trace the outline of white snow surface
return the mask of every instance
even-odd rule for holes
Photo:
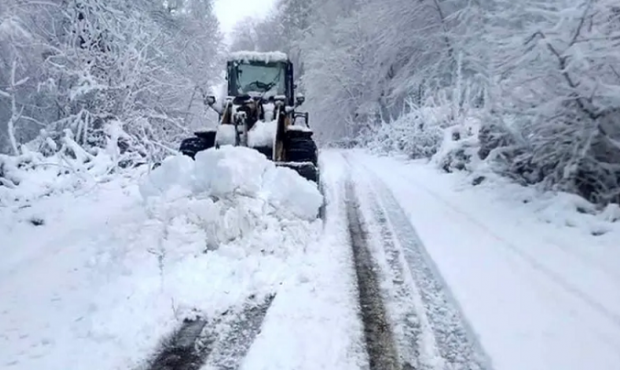
[[[237,51],[229,54],[228,60],[231,61],[239,60],[246,61],[255,61],[268,63],[275,62],[285,62],[288,60],[288,56],[284,53],[280,51],[263,52],[249,51]]]
[[[275,139],[277,131],[277,120],[267,121],[262,121],[258,120],[254,125],[248,132],[248,144],[250,147],[267,146],[275,146]]]
[[[491,360],[492,368],[496,370],[550,370],[620,369],[620,275],[618,268],[620,257],[620,219],[617,206],[611,206],[601,213],[596,213],[592,205],[574,195],[542,193],[511,183],[505,179],[488,177],[478,186],[472,186],[473,176],[462,173],[445,174],[439,171],[434,163],[374,156],[355,150],[347,156],[356,170],[355,181],[370,183],[381,200],[393,197],[416,230],[429,256],[466,317],[467,322]],[[373,197],[362,192],[360,200],[365,202]]]
[[[291,125],[287,127],[288,130],[293,131],[298,131],[309,132],[313,132],[311,131],[313,130],[306,126],[297,124],[299,125]]]
[[[230,124],[219,124],[216,129],[216,136],[215,140],[217,144],[222,145],[234,145],[236,138],[236,133],[234,125]]]
[[[266,121],[272,121],[276,119],[275,114],[276,108],[274,103],[265,103],[263,104],[264,116]]]
[[[212,316],[243,303],[250,295],[262,296],[278,292],[273,306],[295,304],[295,295],[308,295],[316,284],[315,278],[325,279],[318,269],[321,265],[316,259],[333,253],[318,242],[322,223],[314,218],[323,199],[315,186],[287,168],[277,168],[257,152],[246,148],[223,147],[199,153],[195,163],[182,156],[167,158],[160,167],[138,179],[140,172],[99,181],[83,191],[53,192],[45,197],[32,198],[27,207],[16,201],[0,209],[0,333],[0,368],[14,370],[47,369],[121,369],[136,368],[152,355],[162,338],[167,335],[185,318],[199,315]],[[319,313],[317,318],[352,322],[344,308],[333,319]],[[343,324],[336,324],[323,335],[345,336]],[[327,300],[335,296],[333,289],[320,287]],[[43,220],[43,225],[35,226],[30,222],[34,217]],[[314,315],[302,307],[298,313],[304,317]],[[304,256],[314,250],[314,258],[306,261]],[[315,303],[319,309],[327,303]],[[287,287],[284,293],[279,292],[282,286]]]
[[[493,370],[563,370],[620,369],[620,274],[617,267],[620,260],[620,207],[610,206],[601,214],[580,198],[566,194],[543,194],[491,176],[477,186],[471,185],[473,178],[465,173],[442,174],[433,163],[370,155],[364,152],[324,150],[320,158],[326,205],[326,222],[314,219],[322,198],[316,187],[287,168],[278,168],[253,149],[226,146],[198,153],[195,162],[183,156],[168,157],[157,170],[140,169],[110,174],[110,158],[99,154],[78,167],[62,158],[2,158],[7,177],[19,185],[0,186],[0,369],[14,370],[57,369],[138,369],[185,317],[217,315],[246,301],[248,297],[277,293],[260,331],[239,370],[325,369],[354,370],[368,367],[348,230],[345,183],[351,179],[363,211],[374,208],[372,202],[399,209],[415,229],[443,282],[464,314],[467,324],[488,356]],[[425,331],[420,355],[431,370],[445,365],[432,350],[433,334]],[[381,248],[381,234],[369,235],[372,248]],[[402,315],[399,307],[387,303],[390,317]]]

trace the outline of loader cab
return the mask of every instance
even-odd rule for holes
[[[294,105],[295,101],[293,78],[293,65],[286,57],[274,58],[261,57],[262,55],[257,53],[253,58],[243,57],[231,58],[227,63],[228,96],[235,97],[248,94],[250,95],[257,94],[263,95],[264,98],[269,99],[279,96],[285,96],[287,105]]]

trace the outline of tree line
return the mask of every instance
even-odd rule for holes
[[[382,138],[407,151],[412,157],[440,155],[445,170],[469,169],[482,161],[495,171],[525,184],[540,184],[547,188],[576,193],[597,204],[620,203],[620,4],[611,0],[278,0],[271,15],[265,20],[248,19],[237,26],[232,47],[237,49],[282,50],[290,54],[297,67],[300,86],[306,94],[314,125],[324,143],[349,137],[362,144]]]

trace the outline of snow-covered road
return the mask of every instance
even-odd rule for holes
[[[310,370],[319,369],[421,369],[550,370],[620,369],[620,247],[620,215],[594,216],[576,208],[588,207],[568,196],[544,196],[494,178],[473,186],[466,174],[441,174],[432,165],[352,151],[325,150],[320,157],[326,205],[324,222],[307,219],[318,206],[311,189],[301,186],[283,170],[275,171],[252,155],[236,159],[252,162],[246,166],[225,155],[204,160],[217,170],[202,177],[200,167],[177,158],[141,185],[142,193],[166,192],[145,203],[134,178],[121,178],[102,184],[79,198],[65,192],[24,207],[0,208],[0,368],[11,370],[60,369],[155,369],[178,353],[164,347],[191,338],[190,360],[171,366],[176,369]],[[293,202],[290,197],[301,188],[304,202]],[[32,218],[43,218],[46,224],[34,227]],[[255,179],[246,183],[239,173]],[[276,185],[287,184],[286,192]]]
[[[343,155],[351,162],[352,175],[360,190],[360,199],[373,203],[377,199],[397,233],[404,236],[400,240],[407,264],[414,276],[423,272],[415,270],[415,256],[406,257],[419,241],[424,247],[421,251],[431,260],[466,318],[466,322],[490,358],[493,369],[620,369],[620,277],[618,273],[620,227],[617,223],[578,212],[570,197],[563,203],[563,198],[537,199],[535,192],[508,183],[492,182],[473,187],[470,180],[462,174],[445,175],[419,162],[406,163],[392,158],[380,158],[358,152]],[[457,323],[447,329],[449,333],[459,332]],[[442,338],[436,337],[440,351]],[[425,286],[417,286],[423,295]],[[431,328],[436,326],[430,314]]]

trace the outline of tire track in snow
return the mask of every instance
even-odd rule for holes
[[[383,300],[386,304],[387,318],[391,323],[394,344],[402,369],[428,370],[433,368],[427,357],[421,353],[421,348],[428,348],[429,336],[424,334],[424,328],[416,312],[413,294],[414,287],[410,278],[405,270],[402,260],[402,255],[396,246],[396,242],[392,233],[386,226],[386,219],[383,213],[375,212],[377,203],[373,197],[373,220],[369,219],[359,203],[359,194],[356,190],[354,195],[360,210],[362,228],[369,236],[368,244],[376,262],[385,261],[379,274],[382,278],[381,284]]]
[[[247,307],[235,316],[234,320],[230,321],[228,331],[223,335],[223,339],[216,344],[212,354],[203,369],[231,370],[235,370],[239,368],[255,338],[259,334],[265,317],[275,295],[269,295],[261,302]]]
[[[199,318],[191,320],[186,319],[178,330],[173,333],[171,337],[164,342],[160,351],[147,368],[149,370],[199,370],[212,349],[213,339],[210,335],[202,335],[203,332],[210,323],[206,320]]]
[[[385,309],[382,299],[377,274],[377,267],[373,260],[367,244],[367,237],[365,232],[362,228],[358,212],[358,207],[353,198],[353,187],[350,182],[346,184],[347,213],[353,258],[357,276],[359,293],[359,301],[361,309],[361,318],[363,323],[366,347],[369,359],[369,370],[399,370],[399,364],[390,325],[387,320]]]
[[[409,219],[389,190],[379,179],[375,178],[373,184],[377,198],[377,213],[379,222],[383,222],[382,227],[390,229],[403,252],[404,259],[423,303],[424,311],[417,314],[423,315],[430,325],[440,357],[445,362],[444,366],[449,369],[470,370],[487,370],[491,368],[489,360],[477,341],[470,327],[461,312],[457,302],[451,295],[447,286],[424,247]]]
[[[452,296],[449,288],[431,259],[404,211],[382,180],[363,164],[352,161],[344,154],[358,179],[357,188],[367,187],[361,196],[370,207],[369,220],[377,226],[376,232],[380,234],[380,241],[388,267],[396,277],[400,268],[403,276],[409,280],[408,292],[398,292],[399,287],[395,285],[397,301],[393,303],[414,311],[418,319],[418,324],[398,319],[392,324],[397,328],[410,332],[420,330],[416,338],[417,346],[413,352],[419,356],[413,364],[415,369],[488,370],[492,369],[491,362],[477,340],[473,331],[462,314],[458,303]],[[411,340],[416,336],[403,337],[398,348],[401,357],[411,351]]]
[[[254,297],[250,297],[250,302],[245,304],[240,311],[228,310],[217,317],[209,320],[201,318],[185,320],[179,329],[164,341],[160,349],[153,359],[145,369],[150,370],[196,370],[203,369],[236,370],[239,366],[261,328],[263,321],[276,294],[272,294],[257,302]]]
[[[436,368],[438,354],[436,342],[427,318],[417,313],[424,310],[424,305],[419,296],[414,293],[417,289],[409,272],[405,267],[402,254],[397,241],[389,226],[386,216],[375,197],[370,199],[372,215],[367,215],[367,222],[375,225],[383,251],[387,271],[391,272],[392,283],[391,292],[386,293],[391,296],[391,306],[393,313],[392,322],[396,332],[401,336],[395,338],[401,360],[412,368],[423,370]]]

